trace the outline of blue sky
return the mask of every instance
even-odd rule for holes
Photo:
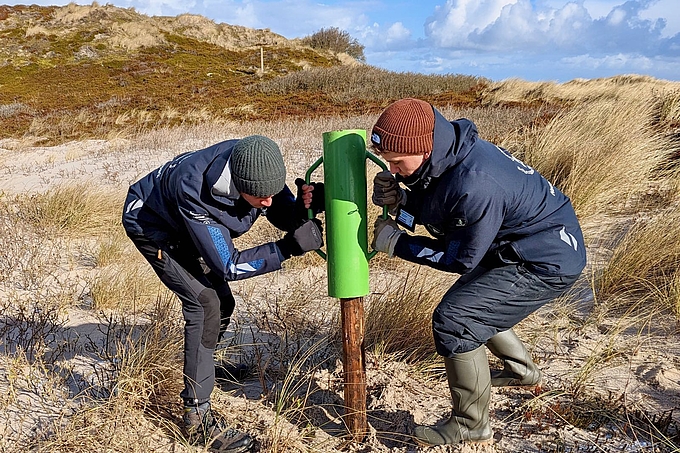
[[[323,28],[338,27],[348,32],[364,45],[367,63],[393,71],[438,74],[453,73],[480,76],[498,80],[516,77],[532,81],[548,80],[562,82],[577,78],[594,78],[625,74],[643,74],[670,80],[680,80],[680,3],[676,0],[418,0],[411,1],[390,0],[110,0],[105,3],[132,8],[144,14],[173,16],[187,12],[205,16],[215,21],[255,28],[267,28],[288,38],[303,37]],[[69,2],[33,0],[29,3],[45,5],[62,5]]]

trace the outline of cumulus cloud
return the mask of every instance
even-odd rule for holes
[[[409,50],[416,46],[417,42],[412,39],[412,32],[400,22],[389,25],[386,29],[377,23],[357,29],[356,30],[356,38],[371,52],[388,52],[399,51],[404,52]]]
[[[282,0],[278,1],[256,0],[201,0],[198,5],[203,14],[208,16],[219,22],[241,25],[253,28],[267,28],[288,38],[303,37],[323,28],[336,27],[351,33],[368,26],[369,20],[356,5],[342,3],[334,4],[327,2],[317,2],[313,0]]]
[[[655,2],[651,0],[631,0],[613,7],[606,15],[593,18],[582,1],[552,3],[544,1],[516,0],[448,0],[445,5],[437,8],[433,16],[429,17],[425,25],[427,35],[436,47],[466,49],[481,52],[522,52],[538,54],[553,53],[564,55],[580,55],[586,53],[608,54],[614,52],[628,53],[635,52],[656,55],[666,52],[673,44],[673,36],[667,38],[661,35],[666,26],[666,20],[644,14]]]

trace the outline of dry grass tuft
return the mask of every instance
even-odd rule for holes
[[[101,189],[92,183],[77,183],[58,186],[42,194],[22,195],[17,196],[14,203],[20,217],[40,230],[61,232],[76,236],[110,232],[120,224],[120,219],[123,199],[122,194]]]
[[[551,103],[559,105],[573,105],[600,100],[625,100],[638,99],[642,97],[653,97],[655,93],[678,90],[680,84],[647,76],[631,75],[622,75],[608,78],[592,79],[575,79],[566,83],[544,82],[530,82],[519,79],[511,79],[491,84],[481,95],[483,105],[489,106],[493,105],[539,103]]]
[[[154,300],[159,291],[164,292],[166,288],[159,282],[158,278],[146,261],[132,264],[114,264],[101,269],[92,279],[89,283],[89,296],[91,300],[91,308],[96,310],[125,309],[135,312],[149,306]]]
[[[455,282],[455,278],[423,267],[400,263],[394,271],[386,270],[381,271],[382,277],[373,274],[372,293],[367,299],[365,318],[366,346],[373,349],[377,355],[386,354],[413,362],[432,356],[435,352],[432,336],[431,318],[433,310],[439,303],[446,288]]]
[[[630,305],[630,300],[644,300],[643,307],[649,310],[670,310],[676,314],[680,315],[680,300],[678,291],[680,252],[680,214],[675,207],[649,217],[638,218],[623,232],[624,236],[615,247],[611,257],[598,274],[596,280],[596,290],[599,298],[606,300],[622,300],[617,305]]]
[[[159,297],[154,308],[146,317],[130,316],[129,311],[123,310],[105,319],[106,335],[100,346],[103,357],[110,366],[99,370],[99,388],[94,392],[92,401],[84,403],[67,418],[55,421],[49,429],[37,433],[33,451],[48,452],[70,452],[95,450],[139,453],[154,450],[163,446],[169,449],[181,448],[181,444],[186,444],[179,430],[176,417],[170,409],[178,405],[175,400],[181,385],[181,345],[182,331],[181,316],[174,298]]]

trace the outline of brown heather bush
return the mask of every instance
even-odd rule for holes
[[[336,53],[345,53],[360,61],[365,61],[364,46],[356,39],[351,37],[349,33],[336,27],[331,27],[327,28],[323,28],[311,35],[305,37],[301,39],[302,44],[307,45],[315,49],[329,50]]]
[[[412,73],[398,73],[366,65],[356,66],[336,66],[328,68],[317,68],[293,73],[289,75],[258,83],[249,87],[250,91],[270,95],[300,94],[321,92],[331,97],[335,103],[360,102],[371,104],[381,104],[384,108],[389,102],[406,97],[430,99],[443,93],[458,93],[462,95],[473,92],[481,85],[489,81],[481,77],[458,75],[427,75]],[[474,99],[474,94],[464,99],[467,103]]]

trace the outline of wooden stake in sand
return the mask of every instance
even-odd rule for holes
[[[364,301],[362,296],[357,298],[341,299],[341,311],[343,342],[344,388],[344,396],[346,408],[346,422],[348,431],[354,441],[362,441],[367,433],[365,353],[364,346]]]

